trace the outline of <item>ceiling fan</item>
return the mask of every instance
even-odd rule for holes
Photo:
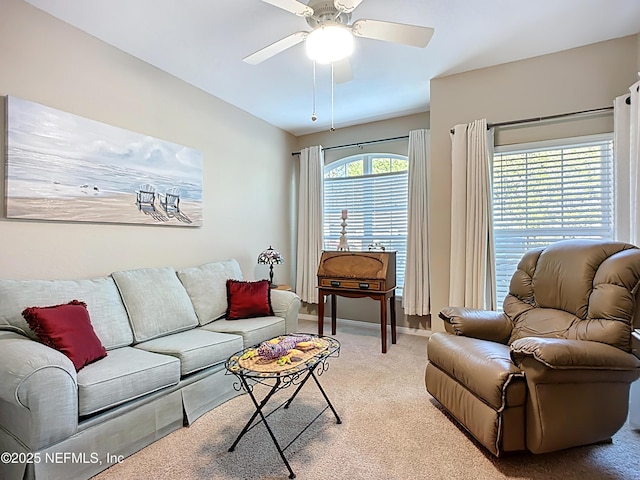
[[[351,69],[348,58],[353,48],[353,37],[363,37],[423,48],[428,44],[434,32],[433,28],[375,20],[359,19],[351,23],[351,14],[364,0],[310,0],[307,5],[297,0],[262,0],[262,1],[304,18],[312,30],[295,32],[242,59],[247,63],[256,65],[300,43],[305,41],[308,56],[318,63],[332,63],[336,68],[336,83],[342,83],[351,79]],[[328,52],[325,47],[336,47]]]

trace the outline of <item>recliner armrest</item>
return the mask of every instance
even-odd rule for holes
[[[503,312],[455,307],[444,307],[439,313],[439,317],[445,322],[445,328],[449,333],[506,344],[511,334],[512,328],[512,324],[510,320]]]
[[[635,370],[640,371],[640,360],[634,356],[620,349],[607,344],[592,341],[551,338],[528,337],[516,340],[511,345],[511,357],[515,364],[520,366],[525,358],[532,358],[549,368],[560,370],[565,369],[586,370],[620,370],[624,371]]]
[[[523,372],[527,383],[526,428],[526,448],[534,453],[544,453],[574,446],[594,443],[609,439],[626,421],[629,401],[629,385],[640,376],[640,360],[619,348],[604,343],[584,340],[538,337],[525,337],[512,342],[510,355],[512,360]]]

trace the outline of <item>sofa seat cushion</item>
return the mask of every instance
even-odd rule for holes
[[[510,359],[510,347],[503,344],[440,332],[432,334],[428,343],[428,360],[441,370],[473,393],[477,397],[497,411],[501,411],[506,407],[511,407],[524,405],[526,398],[526,383],[520,370]]]
[[[98,362],[88,365],[77,374],[79,411],[79,416],[86,416],[129,401],[169,386],[176,385],[180,379],[180,362],[175,357],[153,353],[132,347],[123,347],[110,351],[107,356]]]
[[[238,335],[233,335],[197,329],[173,334],[138,344],[135,347],[146,351],[169,355],[180,360],[180,374],[184,376],[225,361],[232,355],[243,348],[242,338]]]
[[[199,328],[214,332],[228,333],[242,336],[244,347],[254,346],[266,340],[285,334],[285,321],[282,317],[269,316],[265,317],[261,317],[233,320],[220,319]]]
[[[131,324],[135,341],[137,343],[180,331],[185,331],[198,325],[198,320],[189,296],[178,278],[174,269],[170,267],[162,268],[147,268],[125,271],[113,272],[112,276],[119,290]]]
[[[242,280],[243,276],[238,261],[232,260],[213,262],[177,271],[177,275],[184,286],[193,304],[200,325],[204,325],[224,316],[227,309],[227,298],[226,283],[228,279]]]

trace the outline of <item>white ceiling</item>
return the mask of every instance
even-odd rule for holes
[[[260,118],[295,135],[327,130],[331,123],[331,83],[329,66],[318,66],[316,102],[317,121],[312,123],[312,65],[305,55],[302,43],[258,65],[248,65],[242,58],[294,32],[309,29],[304,19],[259,0],[26,0],[31,4],[100,39]],[[429,110],[429,82],[432,78],[545,54],[640,32],[640,0],[365,0],[352,14],[352,20],[364,18],[434,27],[436,33],[425,49],[356,37],[356,49],[351,59],[354,79],[350,82],[335,86],[334,122],[337,128]]]

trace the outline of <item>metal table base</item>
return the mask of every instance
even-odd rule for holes
[[[342,424],[341,420],[323,388],[318,378],[329,367],[326,361],[328,356],[339,354],[339,343],[334,339],[329,339],[338,346],[328,354],[318,357],[317,362],[303,369],[292,372],[285,372],[264,377],[257,375],[248,375],[242,369],[234,371],[230,369],[227,361],[227,370],[235,375],[240,381],[240,386],[235,388],[244,390],[250,397],[255,408],[255,411],[228,450],[230,452],[234,451],[240,441],[246,433],[261,423],[266,427],[268,433],[289,473],[289,478],[293,480],[296,476],[284,453],[290,447],[327,409],[331,410],[336,419],[336,424]],[[266,419],[281,408],[288,409],[293,401],[309,379],[313,379],[327,404],[284,448],[280,444],[267,420]],[[276,392],[294,385],[296,388],[292,395],[284,402],[266,414],[265,408]],[[253,390],[256,383],[268,386],[269,390],[265,396],[259,402]],[[242,352],[235,355],[240,356],[246,349]]]

